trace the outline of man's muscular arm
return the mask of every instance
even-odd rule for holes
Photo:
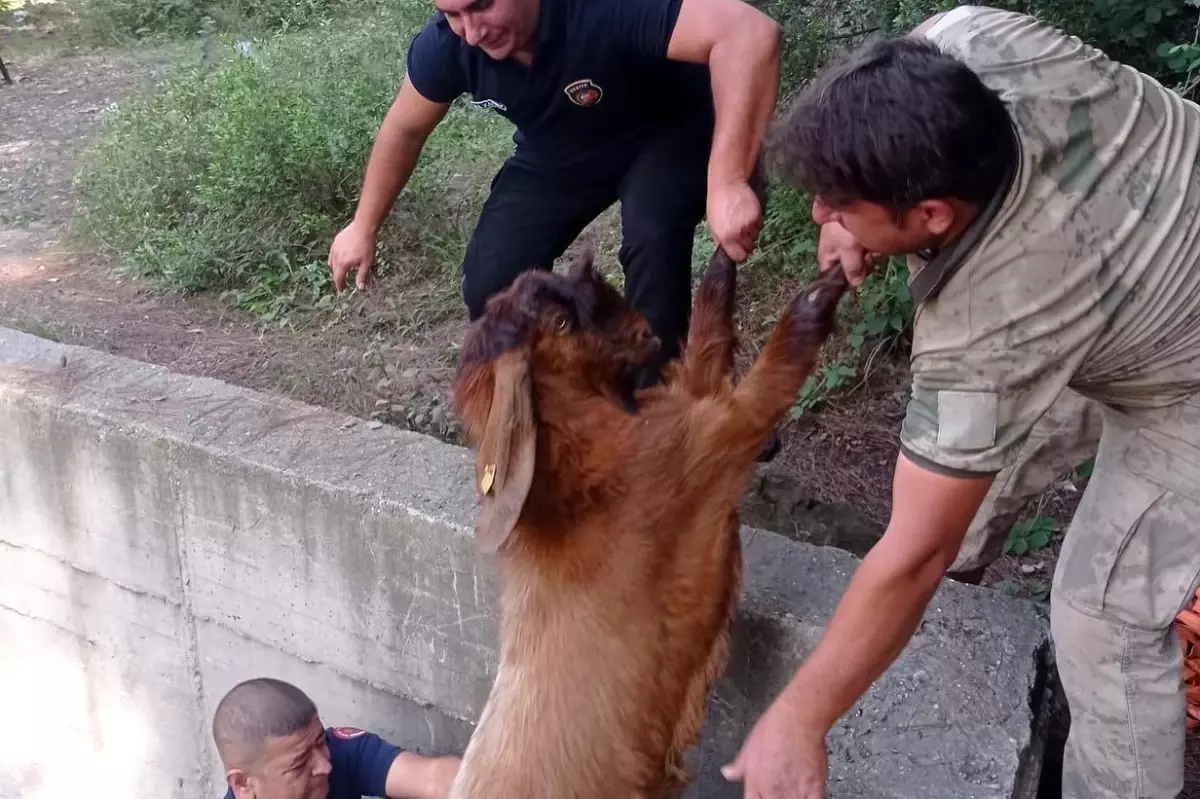
[[[452,756],[440,757],[426,757],[407,751],[397,755],[388,772],[386,784],[386,794],[389,799],[444,799],[448,795],[460,764],[460,759]]]
[[[825,738],[830,728],[890,665],[907,644],[947,568],[951,565],[967,528],[994,478],[990,474],[972,478],[950,477],[922,467],[901,453],[898,458],[893,488],[893,513],[885,534],[864,559],[847,588],[820,643],[751,732],[734,762],[723,770],[727,779],[743,782],[746,795],[774,799],[819,799],[825,796],[827,759]],[[890,624],[874,624],[880,608],[886,608]],[[873,625],[874,634],[864,637],[862,630]]]
[[[427,138],[446,115],[450,104],[433,102],[421,95],[406,76],[395,100],[383,121],[369,158],[360,199],[352,222],[338,234],[331,247],[329,259],[335,285],[339,291],[345,287],[347,275],[352,271],[356,272],[356,286],[364,288],[374,260],[375,243],[379,228],[414,169]]]
[[[821,642],[799,670],[789,692],[807,726],[824,734],[890,665],[908,643],[929,602],[961,546],[963,536],[995,477],[990,474],[975,477],[951,476],[932,471],[901,454],[897,458],[893,488],[893,512],[885,534],[864,559],[848,587]],[[877,635],[863,637],[860,632],[879,608],[888,608],[893,624],[880,626]]]
[[[780,80],[780,28],[774,20],[741,0],[683,0],[667,49],[668,59],[709,65],[716,117],[708,177],[708,213],[715,240],[736,260],[743,260],[753,248],[761,225],[761,209],[748,184],[767,126],[776,105]]]

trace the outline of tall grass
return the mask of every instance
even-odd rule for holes
[[[249,58],[230,53],[213,68],[194,69],[151,98],[113,111],[77,179],[81,222],[134,273],[185,291],[231,288],[251,292],[267,283],[272,290],[299,289],[315,301],[329,290],[325,258],[331,238],[352,212],[375,133],[401,82],[408,42],[428,15],[423,3],[410,3],[389,16],[279,37],[256,43]],[[429,141],[425,153],[395,213],[391,232],[421,253],[452,259],[481,202],[488,178],[511,147],[511,126],[499,116],[457,105]]]

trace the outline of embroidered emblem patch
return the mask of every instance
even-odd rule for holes
[[[603,90],[590,79],[582,79],[572,83],[565,87],[564,92],[572,102],[581,107],[589,107],[598,104],[603,96]]]
[[[332,730],[333,734],[337,737],[344,740],[350,740],[361,736],[365,734],[364,730],[352,727],[334,727]]]

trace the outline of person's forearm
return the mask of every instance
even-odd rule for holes
[[[820,643],[798,671],[781,698],[806,720],[811,729],[827,732],[899,655],[911,637],[944,573],[944,562],[937,556],[910,568],[896,568],[877,547],[864,560],[851,581]]]
[[[373,232],[378,231],[400,192],[407,183],[414,169],[425,141],[425,137],[407,130],[392,119],[393,109],[385,119],[371,151],[364,179],[360,200],[354,216],[355,223],[367,226]]]
[[[710,186],[747,181],[752,173],[764,135],[777,101],[780,79],[780,34],[778,24],[762,14],[760,23],[746,26],[744,33],[721,40],[713,46],[709,56],[709,65],[715,110],[715,123],[708,178]]]

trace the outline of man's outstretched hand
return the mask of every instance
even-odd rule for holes
[[[763,209],[749,183],[741,182],[712,187],[708,190],[707,219],[715,242],[736,262],[742,262],[752,253],[763,226]]]
[[[360,291],[365,289],[375,257],[376,236],[374,232],[357,222],[352,222],[336,236],[331,246],[328,260],[336,289],[340,291],[345,288],[347,276],[352,270],[356,272],[356,286]]]
[[[827,775],[827,753],[824,735],[819,731],[810,729],[791,704],[787,693],[775,701],[754,727],[734,761],[721,770],[727,781],[743,783],[746,799],[825,799]]]

